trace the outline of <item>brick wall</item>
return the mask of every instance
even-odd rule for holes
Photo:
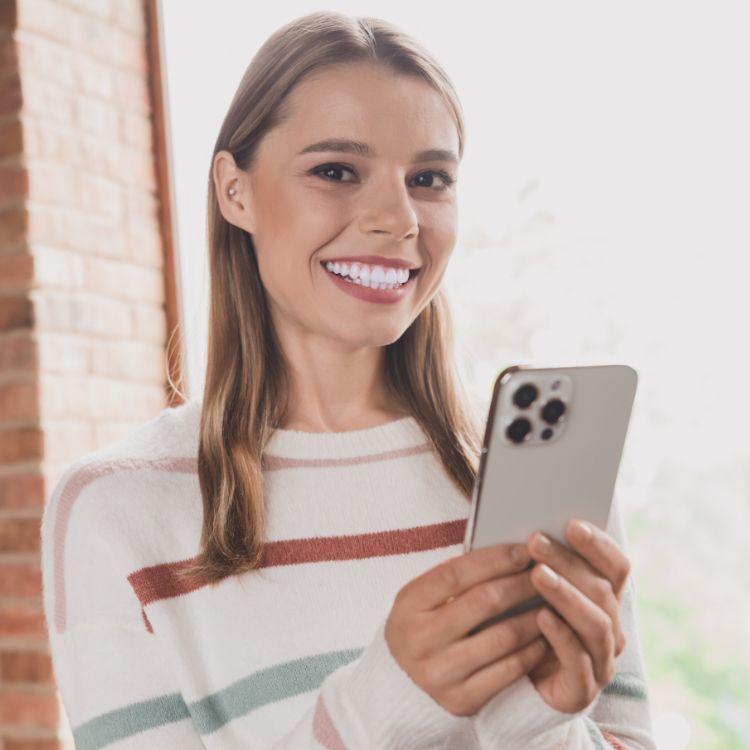
[[[64,747],[69,728],[54,685],[41,600],[39,527],[42,511],[57,478],[69,462],[116,439],[172,403],[165,373],[166,336],[164,239],[150,82],[148,19],[154,7],[137,0],[0,0],[0,750],[47,750]]]

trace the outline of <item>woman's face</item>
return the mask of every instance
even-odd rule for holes
[[[289,95],[291,118],[264,136],[246,182],[238,186],[241,201],[248,206],[245,228],[252,234],[262,282],[267,292],[272,316],[283,341],[286,334],[295,332],[325,335],[356,349],[388,344],[399,338],[438,290],[457,237],[457,191],[440,172],[457,177],[458,135],[450,109],[440,94],[420,80],[361,64],[324,70],[301,82]],[[369,289],[367,283],[403,283],[404,271],[386,273],[391,261],[402,261],[405,267],[418,270],[403,287],[387,292]],[[310,148],[313,144],[332,140],[365,143],[370,155],[333,146]],[[337,268],[360,281],[352,283],[328,271],[324,263],[347,258],[347,266]],[[380,256],[384,261],[353,264],[364,256]],[[438,150],[444,154],[418,154]]]

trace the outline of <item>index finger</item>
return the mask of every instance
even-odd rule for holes
[[[599,572],[610,581],[615,595],[619,599],[630,571],[630,562],[615,540],[601,528],[590,522],[571,519],[566,528],[566,537],[578,553],[583,557]],[[591,533],[587,536],[582,530],[580,524],[588,527]]]
[[[399,597],[409,603],[411,609],[426,611],[434,609],[478,584],[487,580],[517,573],[527,567],[531,559],[525,544],[503,544],[475,549],[449,559],[441,563],[408,582],[399,592]]]

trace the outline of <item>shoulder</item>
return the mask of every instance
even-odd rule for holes
[[[196,478],[200,402],[190,401],[179,406],[166,408],[152,419],[138,426],[122,438],[69,464],[55,484],[44,508],[41,527],[41,545],[45,603],[49,613],[56,613],[58,623],[69,621],[62,610],[83,612],[83,607],[71,607],[71,601],[80,596],[80,604],[86,601],[86,587],[108,592],[97,600],[101,606],[111,597],[127,598],[127,614],[133,613],[127,576],[140,565],[146,564],[170,541],[169,530],[164,530],[167,515],[175,535],[180,535],[182,517],[173,506],[176,498],[183,503],[191,501],[191,492],[183,492]],[[90,617],[120,617],[116,606],[107,613],[103,607],[86,613]]]

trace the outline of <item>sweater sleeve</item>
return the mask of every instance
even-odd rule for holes
[[[122,576],[111,574],[119,558],[117,537],[108,531],[100,516],[94,516],[96,522],[81,526],[72,502],[80,488],[80,470],[88,465],[86,458],[67,466],[45,507],[40,530],[44,611],[56,685],[64,710],[64,728],[70,730],[77,750],[91,750],[113,746],[120,750],[164,749],[205,750],[205,746],[195,728],[171,667],[157,638],[144,627],[139,604]]]
[[[137,629],[117,624],[103,622],[89,625],[76,625],[59,634],[51,628],[50,643],[57,685],[77,750],[91,750],[113,746],[120,750],[142,750],[145,746],[157,750],[179,748],[186,750],[205,750],[205,746],[194,726],[188,709],[154,636],[141,627]]]
[[[392,655],[384,636],[384,623],[380,623],[373,639],[358,658],[328,675],[321,685],[312,708],[271,750],[352,750],[356,748],[376,748],[380,750],[448,750],[477,746],[470,718],[457,716],[446,710],[411,680]]]
[[[620,602],[620,616],[626,639],[625,649],[615,660],[615,677],[591,704],[575,714],[558,711],[545,702],[526,675],[497,695],[474,716],[475,728],[481,747],[486,750],[514,750],[555,747],[564,750],[657,750],[652,735],[650,709],[647,693],[645,672],[637,628],[634,579],[631,572]],[[627,556],[628,551],[619,504],[615,498],[612,505],[607,530]]]

